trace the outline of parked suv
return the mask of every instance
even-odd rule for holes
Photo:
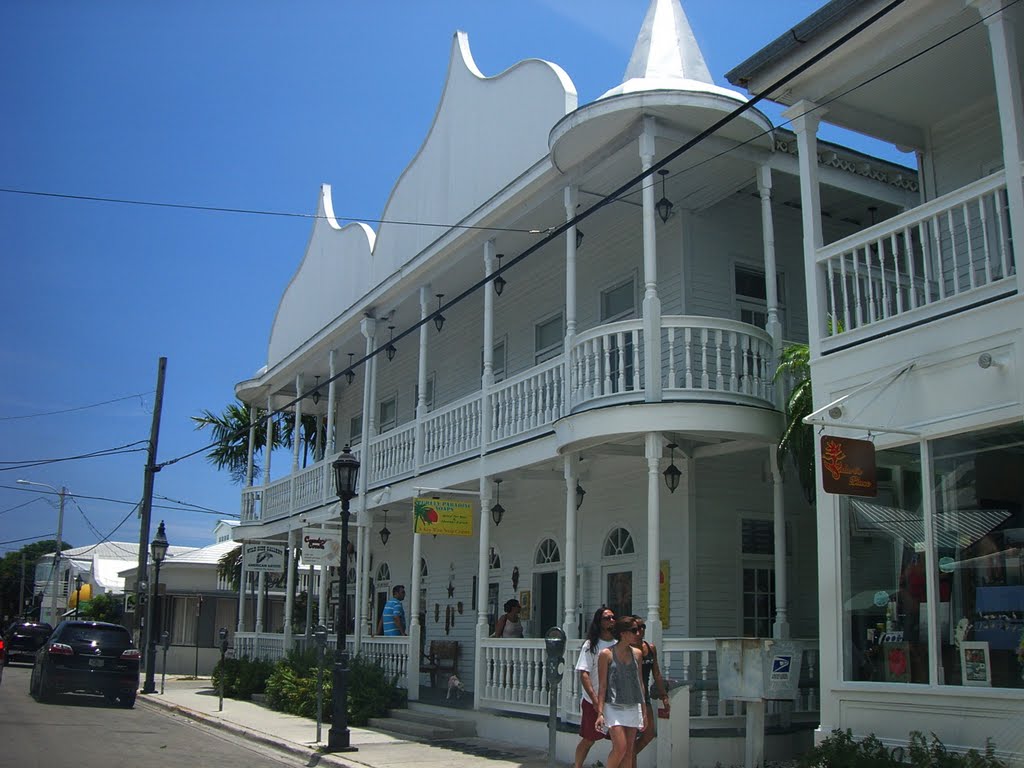
[[[6,655],[4,659],[4,664],[8,664],[12,661],[18,659],[34,661],[36,653],[52,632],[53,628],[48,623],[26,622],[15,622],[9,626],[4,636],[6,648]]]
[[[103,622],[81,621],[65,621],[60,623],[37,654],[30,682],[30,693],[39,701],[50,701],[57,693],[76,691],[102,694],[111,702],[129,708],[134,706],[139,679],[140,652],[134,645],[130,632],[123,626]]]

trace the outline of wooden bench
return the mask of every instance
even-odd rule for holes
[[[459,641],[437,640],[431,640],[429,652],[425,655],[420,667],[420,672],[430,674],[431,687],[436,687],[437,673],[457,674],[457,663],[459,648]]]

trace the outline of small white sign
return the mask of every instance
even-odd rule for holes
[[[303,565],[338,566],[341,560],[341,534],[340,530],[313,528],[304,528],[302,532],[302,552],[301,557]]]
[[[262,543],[245,544],[244,561],[246,570],[253,572],[281,573],[284,569],[286,547],[282,544]]]

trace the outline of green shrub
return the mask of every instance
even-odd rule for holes
[[[899,746],[889,749],[873,735],[859,741],[854,739],[851,731],[834,730],[831,735],[800,758],[799,768],[905,768],[908,764],[914,768],[1005,768],[1005,763],[995,758],[993,745],[988,741],[983,755],[974,750],[963,753],[950,752],[934,733],[930,744],[922,733],[915,731],[910,734],[910,741],[906,748]]]
[[[231,658],[222,660],[215,666],[212,677],[212,681],[215,688],[219,688],[223,679],[225,697],[246,700],[250,700],[253,694],[264,693],[268,679],[275,666],[272,662],[243,657],[238,659]]]

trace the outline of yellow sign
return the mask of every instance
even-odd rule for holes
[[[423,534],[457,536],[473,536],[473,504],[469,501],[460,501],[444,499],[416,498],[414,502],[414,532]]]
[[[669,628],[670,622],[669,588],[670,576],[670,562],[667,560],[660,561],[659,576],[659,612],[663,630]]]

